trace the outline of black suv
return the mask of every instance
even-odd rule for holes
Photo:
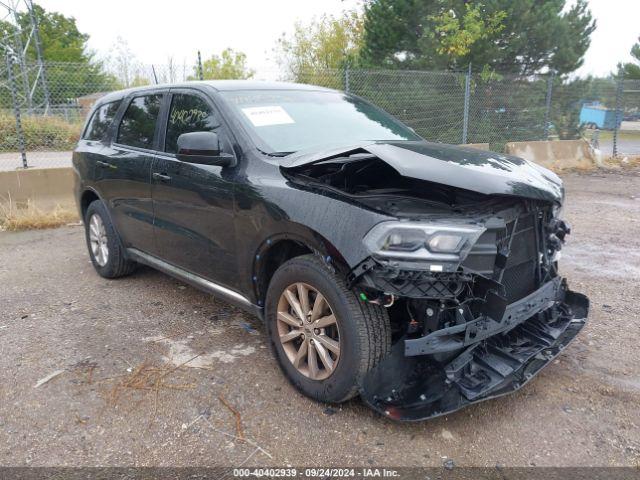
[[[479,150],[426,142],[409,128],[375,106],[355,96],[315,86],[247,81],[215,81],[140,88],[107,94],[95,105],[73,156],[76,196],[84,223],[91,261],[99,274],[110,279],[132,273],[137,264],[149,265],[263,318],[276,357],[289,380],[306,395],[324,402],[342,402],[359,393],[368,405],[394,419],[413,420],[435,416],[519,388],[571,341],[587,321],[588,299],[570,290],[558,274],[557,257],[570,227],[559,217],[564,195],[561,181],[553,172],[521,159]]]

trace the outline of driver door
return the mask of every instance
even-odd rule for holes
[[[154,230],[157,246],[162,259],[176,266],[227,287],[235,271],[234,184],[221,176],[224,167],[183,162],[176,158],[177,140],[181,134],[198,131],[215,131],[220,137],[223,151],[233,154],[211,100],[198,91],[189,89],[171,89],[168,112],[161,137],[163,153],[157,156],[152,168],[151,180],[154,215]]]

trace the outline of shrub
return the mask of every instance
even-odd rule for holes
[[[82,123],[70,123],[61,118],[53,116],[22,116],[22,126],[27,150],[72,150],[79,139]],[[0,151],[19,151],[19,146],[14,115],[0,114],[0,147]]]

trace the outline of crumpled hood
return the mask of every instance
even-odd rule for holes
[[[507,195],[561,203],[563,198],[562,180],[554,173],[538,165],[520,158],[466,147],[420,141],[418,142],[368,142],[318,151],[301,152],[282,158],[281,167],[287,169],[357,153],[369,153],[376,156],[396,170],[403,176],[450,186],[488,195]]]

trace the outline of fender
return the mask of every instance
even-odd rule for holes
[[[262,298],[266,292],[267,286],[259,283],[261,270],[268,251],[279,243],[285,241],[292,241],[316,255],[322,258],[328,267],[346,276],[349,269],[347,262],[339,251],[332,243],[319,233],[303,225],[297,224],[289,224],[295,232],[290,231],[273,234],[263,240],[257,249],[253,258],[252,269],[253,293],[258,305],[262,306]]]

